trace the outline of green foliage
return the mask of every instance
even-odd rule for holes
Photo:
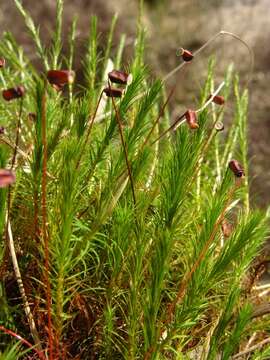
[[[254,333],[269,334],[269,315],[259,319],[253,317],[253,307],[257,297],[249,295],[252,289],[247,280],[253,269],[253,261],[260,251],[268,234],[268,214],[251,209],[249,201],[247,126],[247,90],[242,91],[231,65],[225,74],[222,94],[235,113],[227,121],[226,106],[221,108],[212,103],[198,112],[198,130],[190,129],[186,123],[156,140],[169,126],[171,109],[163,107],[167,97],[165,83],[151,78],[144,62],[145,32],[139,19],[133,59],[127,67],[122,59],[126,38],[122,36],[116,51],[112,51],[113,37],[118,18],[113,18],[105,49],[99,43],[97,18],[93,16],[82,64],[84,79],[79,90],[72,84],[59,93],[46,80],[46,74],[37,72],[9,33],[5,33],[0,42],[0,51],[6,58],[8,66],[0,72],[1,87],[23,83],[27,90],[23,104],[21,129],[16,160],[16,186],[11,187],[10,218],[17,255],[25,289],[42,343],[45,359],[192,359],[196,351],[200,359],[228,359],[240,352]],[[71,70],[75,58],[76,22],[74,18],[69,37],[69,56],[65,58],[61,55],[63,0],[56,1],[56,25],[51,48],[47,49],[42,45],[37,27],[19,0],[14,0],[25,21],[45,70],[67,68]],[[1,324],[32,341],[22,305],[18,299],[18,291],[11,265],[6,263],[7,237],[3,235],[1,243]],[[16,135],[15,121],[19,108],[17,100],[8,103],[0,100],[0,112],[8,132],[0,137],[0,168],[10,168]],[[132,74],[132,81],[125,88],[123,96],[113,102],[101,92],[107,84],[107,70],[111,64]],[[199,103],[203,106],[214,89],[215,61],[211,60]],[[0,232],[4,234],[8,193],[7,189],[0,189]],[[237,180],[227,166],[234,157],[244,166],[246,176]],[[18,347],[5,350],[4,359],[26,357]],[[254,348],[252,355],[254,359],[268,358],[270,349],[264,348],[261,358]],[[225,121],[226,132],[216,132],[216,121]],[[231,233],[224,235],[223,224],[228,222],[232,225]],[[47,274],[51,289],[51,302],[46,295]],[[48,309],[51,310],[52,330],[48,329]],[[53,338],[52,348],[48,347],[50,334]],[[49,238],[47,248],[44,233]],[[32,121],[28,114],[35,112]],[[45,264],[49,256],[49,269]]]
[[[2,353],[0,353],[0,359],[3,360],[16,360],[21,357],[19,355],[20,350],[18,345],[14,345],[14,346],[8,348]]]

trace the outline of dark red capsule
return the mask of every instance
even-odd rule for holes
[[[112,83],[120,84],[125,85],[127,85],[129,74],[126,73],[122,71],[116,70],[114,70],[110,72],[109,71],[108,76],[109,78]]]
[[[199,128],[199,124],[197,122],[197,115],[195,111],[193,110],[187,110],[185,114],[186,121],[188,125],[190,128],[191,129],[197,129]]]
[[[119,98],[121,97],[123,93],[123,89],[117,88],[107,87],[103,90],[104,92],[107,96],[108,97],[112,97]]]
[[[73,83],[75,79],[75,72],[71,70],[49,70],[47,73],[47,78],[50,84],[55,85],[57,90],[61,90],[64,85]]]
[[[191,51],[190,51],[186,49],[181,48],[180,51],[181,51],[181,55],[182,59],[186,62],[188,62],[193,61],[191,60],[195,57],[194,56]]]
[[[4,58],[0,58],[0,68],[6,67],[5,66],[5,64],[6,62]]]
[[[229,167],[236,177],[241,177],[245,176],[244,170],[242,166],[241,166],[237,160],[231,160],[229,163]]]
[[[0,188],[3,188],[8,186],[14,183],[15,181],[15,174],[10,170],[4,169],[0,169]]]
[[[217,95],[213,97],[213,99],[212,96],[213,95],[210,95],[207,100],[209,100],[212,98],[212,101],[214,103],[218,105],[224,105],[225,101],[224,97],[220,95]]]
[[[25,89],[24,86],[20,85],[13,88],[7,89],[2,91],[2,95],[5,100],[8,101],[19,98],[23,97],[25,93]]]
[[[3,135],[5,132],[5,128],[2,126],[0,126],[0,135]]]

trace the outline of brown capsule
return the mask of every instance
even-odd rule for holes
[[[0,135],[3,135],[5,132],[5,128],[2,126],[0,126]]]
[[[225,101],[224,97],[220,95],[215,95],[213,98],[212,97],[212,95],[210,95],[207,100],[210,100],[212,98],[212,99],[212,102],[218,105],[224,105]]]
[[[185,62],[189,62],[193,60],[192,59],[194,58],[194,56],[191,51],[190,51],[186,49],[182,48],[181,47],[180,52],[182,58]]]
[[[125,85],[127,85],[128,81],[129,74],[126,73],[122,71],[116,70],[114,70],[110,72],[109,71],[108,76],[109,78],[112,83],[120,84]]]
[[[25,89],[24,86],[20,85],[13,88],[7,89],[2,91],[2,95],[5,100],[8,101],[19,98],[23,97],[25,93]]]
[[[185,114],[185,116],[188,126],[189,124],[190,129],[197,129],[199,128],[199,124],[197,122],[197,115],[195,111],[193,110],[187,110]]]
[[[5,66],[6,62],[5,59],[6,58],[0,58],[0,68],[6,67]]]
[[[123,89],[117,88],[107,87],[103,90],[104,92],[107,96],[108,97],[112,97],[119,98],[121,97],[123,93]]]
[[[229,167],[236,177],[240,177],[238,178],[245,176],[244,170],[242,166],[241,166],[237,160],[231,160],[229,163]]]
[[[47,78],[50,84],[52,84],[58,91],[62,89],[64,85],[73,83],[75,78],[75,72],[71,70],[49,70],[47,73]]]
[[[3,188],[8,186],[14,183],[15,181],[15,174],[10,170],[4,169],[0,169],[0,188]]]

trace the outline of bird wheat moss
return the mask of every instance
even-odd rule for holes
[[[14,0],[32,38],[43,70],[37,71],[10,33],[3,34],[0,43],[1,66],[0,79],[2,91],[22,84],[25,89],[24,97],[0,102],[0,125],[6,129],[0,136],[0,182],[6,186],[0,188],[1,276],[0,346],[2,359],[30,358],[51,359],[159,359],[269,359],[269,311],[257,313],[258,307],[267,305],[269,294],[260,290],[261,268],[256,259],[268,235],[268,212],[257,211],[250,205],[247,136],[247,91],[241,88],[231,65],[224,75],[224,81],[219,87],[214,78],[214,61],[209,62],[208,75],[191,115],[185,108],[176,120],[172,118],[173,92],[167,85],[166,79],[178,76],[176,71],[168,69],[168,74],[162,81],[151,77],[144,63],[145,32],[139,19],[137,37],[134,41],[134,55],[128,66],[122,56],[126,38],[114,49],[113,36],[117,20],[114,16],[105,48],[100,52],[97,17],[91,17],[88,37],[82,62],[84,80],[79,84],[74,75],[74,58],[76,54],[76,19],[71,26],[68,55],[62,55],[62,23],[63,1],[57,0],[56,28],[49,47],[45,48],[40,39],[38,28],[19,0]],[[231,224],[225,235],[224,224]],[[111,86],[110,80],[116,83],[115,91]]]

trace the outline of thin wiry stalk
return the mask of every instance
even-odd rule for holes
[[[20,342],[24,344],[29,348],[33,350],[39,357],[40,359],[45,360],[46,360],[46,358],[43,353],[34,347],[33,346],[33,345],[21,336],[18,334],[8,329],[1,325],[0,326],[0,330],[9,335],[15,338],[20,341]]]
[[[1,70],[0,76],[3,83],[25,83],[29,91],[24,101],[24,114],[32,112],[37,100],[35,124],[30,123],[20,140],[28,158],[21,155],[14,168],[18,169],[16,186],[12,198],[12,229],[22,253],[28,255],[18,257],[20,269],[26,269],[26,279],[41,272],[33,272],[40,263],[34,259],[48,259],[38,282],[46,285],[46,276],[51,287],[51,300],[45,299],[46,308],[51,307],[52,347],[44,356],[67,359],[71,356],[83,358],[161,358],[189,357],[191,351],[207,350],[206,359],[211,360],[223,353],[232,356],[237,353],[233,339],[237,341],[242,350],[255,328],[261,340],[259,327],[263,328],[265,317],[254,318],[246,328],[237,319],[247,319],[246,300],[268,295],[254,290],[254,297],[247,296],[246,287],[239,291],[248,267],[266,236],[266,215],[249,210],[248,216],[240,214],[246,206],[248,183],[237,193],[236,200],[229,203],[224,217],[234,223],[231,237],[225,238],[223,247],[219,247],[220,217],[227,200],[230,184],[226,173],[228,157],[232,155],[246,168],[245,124],[241,123],[244,119],[246,98],[241,94],[236,104],[239,109],[234,117],[231,134],[221,133],[219,144],[212,145],[215,134],[213,124],[218,118],[203,110],[212,102],[208,99],[213,81],[213,68],[209,67],[206,85],[202,93],[198,131],[191,132],[185,125],[159,146],[158,140],[151,149],[151,140],[158,136],[157,125],[171,97],[165,98],[158,112],[159,103],[165,82],[187,63],[182,64],[152,86],[143,67],[145,35],[140,11],[134,57],[130,67],[133,78],[119,104],[115,98],[109,106],[100,104],[98,99],[110,66],[127,69],[123,60],[124,36],[119,44],[116,56],[112,53],[114,18],[103,58],[99,54],[97,19],[92,18],[88,47],[83,62],[85,79],[84,90],[66,98],[65,92],[56,94],[53,89],[47,89],[45,107],[42,86],[35,99],[32,90],[41,77],[10,36],[5,36],[0,43],[0,49],[12,66]],[[67,59],[61,54],[62,0],[58,0],[57,28],[52,36],[53,44],[49,48],[49,61],[32,20],[25,11],[21,11],[37,47],[38,55],[49,64],[65,65],[71,70],[75,51],[75,27],[71,28],[70,51]],[[181,307],[175,306],[172,316],[175,321],[166,324],[167,311],[185,282]],[[42,287],[37,285],[34,310],[39,322],[44,320],[44,309],[39,301],[43,296]],[[0,189],[0,230],[5,229],[6,189]],[[4,119],[12,120],[11,105],[0,107]],[[224,185],[225,191],[211,192],[218,168],[219,178],[216,188]],[[237,36],[222,32],[208,41],[196,54],[212,44],[220,35]],[[42,250],[35,241],[39,225],[44,242]],[[6,167],[5,151],[0,151],[1,169]],[[160,123],[160,134],[169,127],[169,115],[166,124]],[[47,348],[50,341],[45,308]],[[110,121],[104,124],[96,121],[109,115]],[[171,130],[178,128],[184,121],[182,116]],[[125,121],[131,125],[126,133],[121,125]],[[229,86],[225,78],[224,99]],[[130,181],[132,191],[124,191]],[[233,314],[239,314],[230,321],[226,319]],[[0,321],[8,321],[2,313]],[[24,283],[26,292],[32,290]],[[220,160],[225,153],[225,164]],[[118,126],[120,139],[116,139]],[[204,250],[210,239],[212,243]]]
[[[184,119],[186,112],[185,112],[179,116],[170,127],[163,132],[158,138],[153,141],[151,145],[158,141],[162,138],[169,132],[172,130],[175,130],[184,123],[186,122],[186,119]],[[203,111],[212,101],[215,96],[220,92],[224,85],[224,83],[225,85],[224,80],[218,87],[208,100],[207,100],[203,106],[196,110],[196,113],[199,113]]]
[[[114,100],[114,98],[112,95],[112,102],[114,109],[117,122],[121,140],[122,145],[124,153],[126,164],[130,182],[131,187],[132,191],[133,201],[135,208],[136,206],[136,198],[134,185],[133,178],[132,174],[131,167],[128,157],[127,146],[124,137],[120,115]],[[109,87],[111,89],[110,81],[108,81]]]
[[[177,305],[183,298],[189,282],[192,278],[193,275],[201,263],[214,239],[227,211],[233,196],[236,190],[239,187],[240,183],[237,179],[234,185],[229,192],[227,196],[227,199],[222,211],[214,225],[211,233],[209,238],[203,247],[197,259],[190,270],[182,281],[176,296],[174,300],[168,306],[166,314],[166,318],[164,322],[165,325],[169,325],[173,320],[173,316]],[[167,341],[167,337],[164,342],[160,344],[152,345],[147,351],[144,356],[144,360],[149,360],[156,351],[158,347],[163,348]],[[164,329],[160,329],[160,334],[159,338],[161,338]]]
[[[91,133],[98,109],[102,98],[103,92],[103,90],[100,94],[95,110],[93,115],[91,116],[90,121],[88,127],[87,133],[84,140],[76,166],[76,169],[78,169],[80,165],[81,159],[83,155],[85,149]]]
[[[250,81],[253,70],[254,64],[254,54],[252,50],[248,44],[242,39],[236,35],[232,33],[225,31],[220,31],[220,32],[216,34],[211,38],[203,45],[198,50],[194,52],[194,56],[199,54],[200,53],[217,39],[219,36],[226,35],[230,36],[236,39],[245,45],[248,49],[250,56],[250,67],[249,74],[246,86],[247,86]],[[188,64],[187,62],[183,62],[165,76],[162,80],[164,83],[176,73],[181,69]],[[97,116],[97,121],[99,122],[104,119],[111,114],[111,111],[109,111],[104,114]],[[141,93],[141,94],[137,96],[136,100],[138,100],[145,96],[146,92],[145,91]],[[178,119],[179,122],[182,119]]]
[[[191,269],[185,277],[181,284],[176,297],[174,301],[169,305],[167,312],[167,316],[166,323],[170,323],[172,320],[176,305],[180,302],[184,295],[189,281],[191,280],[192,276],[197,269],[204,257],[209,247],[212,243],[223,220],[229,205],[236,190],[240,184],[237,180],[234,185],[228,194],[226,203],[223,209],[214,226],[210,236],[208,240],[205,244],[198,257]]]
[[[9,140],[3,137],[0,138],[0,144],[1,142],[3,143],[10,147],[13,151],[14,149],[15,151],[16,145]],[[29,160],[29,158],[27,154],[17,146],[17,153],[19,153],[25,160]]]
[[[48,326],[49,348],[49,359],[53,360],[53,331],[52,324],[51,307],[52,299],[51,295],[50,272],[50,260],[49,239],[47,231],[47,193],[46,189],[47,185],[47,150],[46,113],[46,84],[42,96],[41,122],[42,130],[43,159],[42,168],[42,192],[41,196],[42,200],[42,231],[44,247],[45,265],[45,273],[46,295],[47,314],[48,320]]]
[[[175,90],[175,87],[173,87],[170,92],[166,100],[162,106],[162,107],[157,118],[154,122],[150,130],[145,139],[141,149],[141,151],[148,142],[155,128],[159,122],[161,118],[164,114],[165,109],[169,102],[171,98],[172,97]]]
[[[232,37],[243,44],[248,50],[249,54],[250,62],[250,67],[248,75],[249,75],[248,78],[246,86],[247,86],[251,78],[252,72],[253,74],[254,62],[254,54],[250,46],[240,37],[233,33],[226,31],[222,30],[216,34],[212,37],[204,44],[197,50],[193,53],[194,57],[198,55],[212,44],[215,40],[224,35]],[[188,64],[187,62],[183,62],[170,72],[163,78],[164,83],[165,82],[177,72],[186,65]]]

